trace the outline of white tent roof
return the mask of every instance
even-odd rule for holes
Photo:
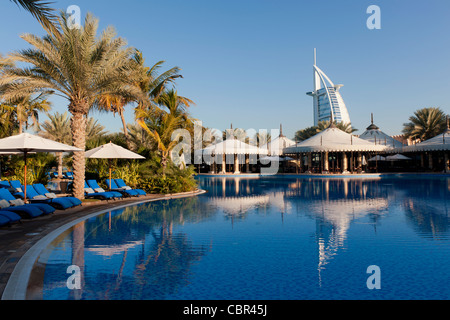
[[[329,128],[306,140],[296,145],[284,149],[282,153],[287,154],[306,152],[344,152],[355,151],[380,152],[386,150],[388,147],[381,145],[376,145],[366,140],[358,138],[339,129],[332,125]]]
[[[10,153],[14,154],[18,152],[22,153],[27,152],[27,153],[42,152],[60,152],[83,151],[81,149],[37,136],[28,133],[18,134],[20,135],[11,136],[6,138],[0,139],[0,152],[5,154]]]
[[[227,139],[219,143],[210,146],[202,150],[203,155],[204,154],[245,154],[256,154],[267,155],[268,151],[246,143],[234,138],[230,138],[232,139]]]
[[[426,141],[422,142],[418,144],[405,147],[403,147],[402,152],[409,152],[432,151],[446,151],[450,150],[450,129],[447,129],[445,132],[437,136]]]
[[[91,150],[90,150],[85,153],[86,158],[114,159],[145,159],[145,157],[124,148],[120,146],[113,144],[111,142]]]
[[[261,146],[261,149],[266,149],[268,150],[268,154],[274,156],[278,156],[283,154],[283,150],[284,148],[292,146],[296,144],[296,142],[292,140],[281,134],[278,137],[271,141]]]
[[[403,147],[403,144],[399,141],[393,138],[382,131],[377,127],[375,126],[373,127],[371,126],[362,134],[359,137],[359,138],[378,145],[383,145],[389,148],[399,148]]]

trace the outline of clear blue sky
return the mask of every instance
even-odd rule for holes
[[[318,66],[337,84],[344,84],[341,92],[349,110],[353,125],[360,135],[370,123],[370,113],[374,111],[376,124],[389,134],[401,134],[402,125],[415,110],[429,106],[438,106],[450,114],[450,0],[413,1],[409,0],[323,0],[319,1],[255,0],[180,0],[149,1],[63,0],[54,2],[54,8],[65,9],[70,5],[79,5],[83,16],[89,11],[100,19],[100,30],[112,24],[120,35],[128,40],[129,45],[142,50],[148,65],[165,59],[165,68],[180,66],[184,77],[177,82],[178,93],[197,102],[190,112],[208,127],[225,130],[233,123],[234,128],[275,129],[282,123],[286,135],[292,137],[297,130],[313,125],[312,98],[304,94],[312,89],[313,47],[318,49]],[[42,28],[29,14],[11,2],[3,0],[0,4],[0,52],[4,54],[29,46],[18,36],[23,33],[43,34]],[[365,10],[373,3],[381,8],[381,30],[370,30],[365,26],[369,15]],[[120,131],[121,120],[110,115],[93,114],[110,131]],[[67,109],[67,101],[55,99],[54,110],[63,111]],[[132,122],[132,111],[129,107],[126,120]]]

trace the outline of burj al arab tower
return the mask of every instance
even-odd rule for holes
[[[313,97],[314,117],[314,124],[316,127],[320,121],[329,121],[332,119],[337,122],[351,123],[349,114],[343,99],[339,91],[343,85],[339,84],[335,85],[329,78],[316,64],[316,49],[314,49],[314,64],[313,68],[314,76],[314,91],[306,93],[308,95]]]

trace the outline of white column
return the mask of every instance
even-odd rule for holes
[[[239,168],[239,158],[237,154],[235,154],[234,157],[234,174],[238,174],[240,173]]]
[[[348,167],[347,154],[348,153],[344,152],[343,153],[342,163],[343,173],[348,173]]]

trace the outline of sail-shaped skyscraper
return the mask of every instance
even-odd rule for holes
[[[314,49],[314,64],[313,68],[314,76],[314,91],[306,93],[308,95],[313,97],[314,117],[314,124],[316,127],[320,121],[329,121],[332,119],[337,122],[351,123],[349,114],[343,99],[340,93],[340,90],[343,85],[339,84],[335,85],[323,71],[317,66],[316,53],[316,49]]]

